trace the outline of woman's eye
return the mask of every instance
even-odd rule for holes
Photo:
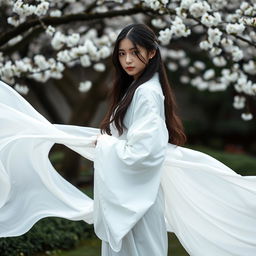
[[[124,52],[119,52],[119,56],[123,56],[124,54]]]
[[[139,53],[139,51],[135,50],[137,51],[133,51],[132,54],[134,55],[138,55]]]

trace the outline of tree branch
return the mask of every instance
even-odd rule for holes
[[[245,38],[235,34],[229,34],[223,29],[219,26],[216,27],[217,28],[224,34],[228,36],[229,35],[235,37],[235,38],[245,42],[250,45],[254,47],[256,47],[256,44]],[[197,23],[201,25],[206,29],[208,29],[208,27],[201,22],[201,20],[196,18],[191,15],[187,15],[189,16],[187,18],[195,20],[197,22],[199,22]],[[215,26],[213,27],[215,28]]]
[[[51,25],[56,26],[73,22],[81,21],[85,21],[98,20],[100,19],[116,17],[117,16],[132,15],[140,13],[154,13],[153,9],[140,7],[134,7],[136,8],[132,8],[124,10],[116,10],[103,13],[94,13],[90,14],[82,12],[83,13],[72,14],[66,15],[59,17],[45,17],[40,20],[46,25]],[[10,40],[32,28],[36,26],[41,24],[39,19],[37,18],[25,22],[16,27],[9,31],[4,33],[0,36],[0,46],[2,46],[8,42]]]
[[[13,53],[13,52],[18,50],[26,45],[27,45],[27,43],[31,42],[32,39],[40,34],[40,33],[45,30],[41,27],[43,26],[36,26],[36,27],[25,35],[22,39],[22,40],[17,43],[13,45],[2,47],[0,47],[0,51],[3,52],[4,55],[9,55]]]

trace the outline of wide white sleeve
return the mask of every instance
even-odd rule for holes
[[[136,92],[133,100],[131,104],[132,110],[131,124],[127,132],[127,138],[124,140],[111,136],[105,134],[99,137],[96,148],[94,161],[95,171],[94,196],[94,225],[96,234],[102,239],[109,242],[113,250],[118,251],[121,247],[121,241],[123,237],[137,222],[154,202],[160,185],[161,167],[164,160],[168,141],[168,132],[166,127],[165,120],[161,117],[163,109],[164,99],[158,92],[152,89],[147,90],[138,88]]]
[[[161,110],[165,101],[157,92],[152,89],[148,91],[139,88],[135,96],[135,100],[133,104],[134,109],[132,119],[132,124],[128,129],[126,140],[121,140],[115,137],[105,134],[100,137],[99,136],[97,148],[101,154],[106,154],[105,148],[108,144],[111,148],[111,151],[115,152],[118,159],[131,168],[138,170],[147,168],[148,166],[152,167],[152,165],[157,166],[163,162],[166,148],[168,141],[168,132],[166,126],[165,121],[161,116]]]

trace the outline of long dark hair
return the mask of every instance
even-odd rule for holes
[[[186,137],[181,120],[177,114],[177,107],[174,95],[169,84],[164,65],[162,61],[160,52],[155,34],[149,27],[143,24],[132,24],[125,27],[120,33],[117,38],[113,52],[112,59],[115,69],[115,76],[113,86],[110,92],[110,107],[106,115],[100,125],[101,133],[105,132],[111,136],[110,123],[114,122],[120,136],[125,128],[123,121],[125,115],[128,107],[133,97],[136,88],[150,79],[157,72],[159,73],[159,77],[164,96],[165,96],[165,112],[166,124],[169,134],[169,143],[177,145],[184,145],[186,142]],[[155,56],[151,59],[149,61],[139,78],[135,80],[124,71],[119,61],[119,42],[125,38],[128,38],[134,45],[137,49],[138,45],[145,48],[149,52],[154,50],[156,51]],[[137,55],[142,62],[141,56]]]

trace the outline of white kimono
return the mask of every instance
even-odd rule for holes
[[[22,97],[4,83],[0,83],[0,237],[18,236],[28,231],[39,219],[49,216],[58,216],[73,220],[83,220],[94,225],[96,233],[102,241],[102,255],[141,255],[150,255],[149,251],[156,255],[167,255],[166,229],[175,233],[188,253],[193,256],[256,256],[256,176],[240,176],[217,160],[201,152],[167,143],[168,137],[163,114],[163,97],[157,74],[152,79],[138,88],[125,117],[125,123],[128,129],[121,137],[104,135],[99,138],[96,148],[93,143],[100,130],[92,128],[63,125],[53,125],[32,108]],[[54,143],[64,144],[86,158],[94,161],[95,171],[95,190],[94,201],[65,180],[53,168],[48,158],[49,151]]]
[[[125,116],[124,123],[128,130],[119,138],[116,129],[112,126],[113,136],[105,135],[99,137],[97,144],[94,163],[95,167],[94,200],[94,225],[95,231],[99,238],[109,244],[114,251],[120,251],[122,244],[122,238],[127,234],[125,241],[134,241],[135,245],[127,247],[117,254],[107,253],[102,255],[120,255],[124,256],[135,255],[167,255],[167,233],[164,221],[164,216],[163,209],[154,209],[159,207],[159,202],[154,206],[158,192],[160,197],[159,185],[160,186],[162,171],[162,167],[168,143],[168,131],[165,124],[164,103],[164,98],[160,84],[158,80],[158,74],[155,74],[153,78],[139,87],[135,92],[131,103]],[[144,226],[137,223],[136,229],[130,230],[138,221],[143,222]],[[152,212],[150,217],[141,219],[145,214],[149,215],[148,211]],[[103,249],[107,247],[103,242]],[[138,243],[135,237],[139,239]]]

